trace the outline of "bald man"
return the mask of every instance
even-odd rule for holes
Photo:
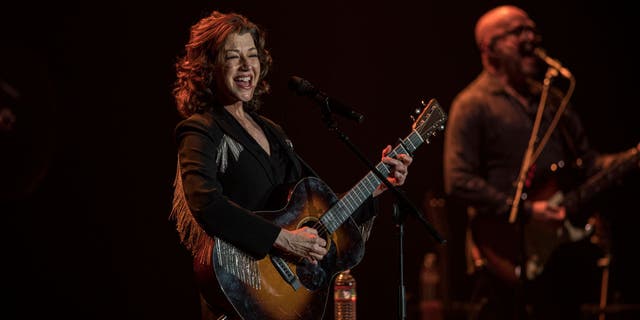
[[[536,31],[536,25],[523,10],[515,6],[505,5],[493,9],[484,14],[476,23],[475,34],[476,43],[480,51],[483,68],[498,79],[504,85],[522,102],[526,102],[526,98],[521,95],[526,95],[528,90],[526,80],[530,77],[534,76],[540,71],[537,59],[531,53],[530,48],[536,47],[540,39]]]
[[[483,70],[452,102],[445,134],[443,167],[445,190],[452,200],[465,205],[464,215],[469,215],[469,227],[472,235],[468,252],[476,252],[474,265],[479,267],[475,275],[474,299],[483,305],[481,319],[525,319],[531,316],[525,305],[534,304],[536,313],[548,310],[552,312],[544,318],[580,319],[579,305],[599,290],[599,274],[590,272],[598,259],[603,253],[600,247],[591,244],[588,237],[566,246],[569,252],[581,252],[573,257],[569,263],[556,263],[561,249],[547,246],[542,249],[553,253],[546,256],[528,255],[532,250],[522,250],[528,243],[525,237],[536,237],[538,232],[555,235],[557,230],[563,230],[568,209],[548,201],[548,197],[535,193],[535,189],[554,178],[552,169],[563,165],[576,178],[572,182],[579,183],[598,170],[609,156],[599,154],[590,147],[580,120],[570,107],[565,110],[563,117],[542,149],[532,160],[524,193],[527,197],[518,203],[515,223],[510,222],[513,200],[525,152],[529,143],[541,98],[546,96],[546,108],[541,120],[538,137],[542,137],[549,127],[564,95],[558,88],[551,88],[549,95],[542,95],[541,76],[548,67],[532,53],[541,41],[536,25],[526,12],[516,6],[506,5],[489,10],[478,19],[475,29],[475,39],[480,53]],[[532,224],[541,228],[530,230]],[[574,246],[587,249],[574,250]],[[537,290],[542,290],[538,297]]]

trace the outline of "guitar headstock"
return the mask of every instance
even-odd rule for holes
[[[436,135],[438,131],[443,131],[447,116],[446,114],[440,106],[436,99],[431,99],[426,105],[423,100],[421,102],[424,107],[413,123],[412,127],[428,144],[429,138]]]

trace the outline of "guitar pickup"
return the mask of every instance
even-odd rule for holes
[[[273,264],[276,269],[287,283],[292,286],[295,292],[302,286],[297,276],[293,272],[289,266],[282,258],[275,256],[271,255],[270,258]]]

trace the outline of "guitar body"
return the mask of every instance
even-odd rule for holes
[[[214,248],[213,263],[208,269],[201,265],[195,270],[201,284],[218,282],[227,301],[221,301],[223,297],[215,286],[207,285],[209,291],[204,298],[212,305],[226,305],[225,310],[228,314],[240,314],[243,319],[323,319],[332,280],[339,272],[353,267],[359,263],[364,255],[364,242],[358,228],[353,220],[349,219],[331,234],[322,234],[321,229],[316,225],[323,214],[339,200],[325,183],[316,178],[305,178],[296,184],[292,190],[287,204],[282,210],[258,213],[282,227],[291,230],[307,226],[316,228],[327,241],[328,254],[316,265],[289,257],[282,257],[291,270],[299,279],[302,286],[296,290],[283,277],[274,265],[270,255],[258,261],[259,288],[249,285],[227,270],[219,259]],[[233,307],[234,312],[229,313]]]

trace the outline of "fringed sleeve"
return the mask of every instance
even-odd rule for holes
[[[199,263],[209,265],[211,261],[211,257],[214,243],[214,239],[206,233],[198,223],[190,210],[185,197],[180,170],[178,162],[174,184],[173,207],[169,218],[175,221],[177,230],[182,244],[188,249]]]

